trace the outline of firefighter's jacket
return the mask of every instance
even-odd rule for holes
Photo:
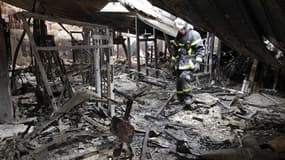
[[[172,60],[176,61],[177,69],[180,70],[190,70],[194,69],[194,64],[196,63],[200,63],[203,61],[204,51],[204,45],[200,35],[197,31],[190,29],[183,35],[179,33],[176,37],[174,41],[172,41],[173,44],[175,48],[171,58]]]

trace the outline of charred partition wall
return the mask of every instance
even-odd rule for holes
[[[91,89],[93,92],[95,97],[107,97],[112,98],[113,78],[113,63],[112,59],[113,51],[113,41],[112,30],[105,26],[86,23],[37,14],[26,12],[16,13],[17,20],[22,21],[24,30],[23,34],[27,34],[30,44],[31,50],[32,64],[25,70],[31,73],[36,78],[36,84],[33,89],[37,98],[37,102],[38,106],[45,106],[50,108],[55,112],[61,109],[64,104],[77,92],[85,88]],[[66,46],[56,44],[53,35],[48,34],[45,21],[50,21],[58,23],[71,37],[72,45]],[[69,24],[82,27],[82,32],[78,33],[82,35],[82,39],[78,40],[73,36],[72,32],[65,28],[63,24]],[[59,55],[59,51],[69,51],[73,53],[72,62],[67,64]],[[17,70],[14,63],[13,65],[12,74],[12,81],[17,81],[20,76],[16,76]],[[104,104],[109,107],[109,111],[113,113],[110,102],[106,101],[107,102],[97,103],[98,107]],[[14,59],[17,59],[17,54],[14,54]]]

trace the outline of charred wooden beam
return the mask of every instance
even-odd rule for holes
[[[37,148],[32,152],[31,151],[30,155],[35,158],[37,157],[44,152],[48,152],[63,144],[68,144],[72,143],[72,142],[77,140],[77,142],[79,138],[84,138],[89,137],[94,138],[102,136],[106,136],[106,134],[97,134],[85,131],[80,131],[82,132],[78,132],[64,133],[60,135],[59,136],[48,143],[41,146]]]
[[[7,38],[5,34],[6,27],[5,26],[5,22],[1,17],[0,19],[0,107],[1,111],[0,116],[0,123],[7,122],[11,121],[13,117],[13,109],[10,97],[9,89],[9,85],[8,66],[8,55]]]
[[[106,28],[106,26],[90,23],[79,21],[63,18],[58,17],[54,17],[45,15],[39,14],[28,12],[19,12],[15,14],[17,18],[18,15],[24,16],[26,18],[31,18],[29,17],[35,18],[41,20],[46,20],[54,22],[59,22],[67,24],[79,26],[83,26],[89,28]]]
[[[143,94],[147,89],[148,91],[148,88],[145,88],[141,90],[136,93],[135,93],[131,95],[129,95],[123,92],[116,89],[113,89],[113,92],[119,95],[124,97],[129,100],[135,101],[141,104],[144,104],[144,102],[140,100],[136,99],[138,97]]]
[[[114,87],[114,61],[112,57],[113,57],[114,53],[113,47],[109,47],[107,53],[107,63],[106,61],[107,67],[107,96],[112,99],[114,99],[114,95],[113,91]],[[115,114],[115,106],[110,102],[112,101],[108,101],[108,111],[111,117],[113,117]],[[113,46],[113,31],[107,28],[106,30],[109,42],[110,43],[108,44]]]
[[[216,80],[220,81],[221,75],[221,59],[222,53],[221,49],[222,45],[221,39],[218,39],[217,55],[217,70],[216,74],[217,72],[216,79]]]
[[[157,43],[156,30],[157,29],[153,28],[154,43],[154,47],[155,61],[155,69],[159,69],[158,68],[158,58],[159,60],[158,52]],[[158,77],[159,73],[157,70],[155,72],[156,77]]]
[[[151,129],[151,127],[148,127],[146,130],[145,135],[143,141],[141,153],[140,158],[140,160],[145,160],[146,158],[147,147],[147,143],[149,138],[149,134]]]
[[[170,102],[174,97],[176,94],[176,92],[173,92],[169,97],[163,106],[156,112],[155,116],[157,119],[160,114],[164,109]]]
[[[127,57],[128,61],[128,70],[132,69],[131,68],[131,63],[132,65],[131,58],[131,52],[132,54],[131,49],[130,34],[128,30],[127,44],[128,48],[127,52],[128,51]]]
[[[140,62],[140,49],[139,34],[139,28],[138,24],[139,26],[138,22],[139,24],[138,19],[138,18],[136,15],[135,19],[135,23],[136,37],[136,50],[137,54],[136,52],[137,58],[137,71],[139,72],[141,71]]]
[[[145,42],[145,63],[146,71],[146,75],[149,75],[149,71],[147,67],[148,67],[149,58],[148,47],[148,43],[150,34],[148,33],[144,33],[143,36],[145,40],[144,44]],[[142,39],[139,40],[142,41]]]
[[[140,160],[145,160],[146,156],[147,148],[147,144],[149,137],[149,133],[152,127],[152,125],[150,124],[146,126],[148,127],[147,128],[145,132],[145,136],[143,142],[141,152]],[[172,93],[163,106],[155,113],[154,117],[157,118],[158,118],[161,113],[164,109],[166,107],[176,94],[175,92],[173,93]]]
[[[32,133],[28,134],[25,137],[25,139],[32,139],[34,138],[47,128],[54,122],[58,120],[60,118],[65,114],[67,113],[76,106],[90,99],[90,97],[94,95],[94,93],[89,91],[82,91],[84,92],[79,92],[74,94],[68,102],[64,104],[62,108],[60,108],[57,112],[53,114],[48,122],[46,122],[39,127],[39,128],[34,130]]]
[[[210,77],[210,81],[213,80],[213,58],[214,48],[215,40],[215,36],[212,32],[210,35],[210,42],[209,47],[210,45],[209,58],[209,69]]]
[[[164,84],[160,84],[162,83],[152,81],[144,78],[140,78],[139,81],[143,82],[156,86],[161,87],[165,89],[166,89],[167,86]]]
[[[84,114],[83,119],[97,129],[101,132],[107,131],[108,129],[108,128],[102,125],[91,118],[89,116],[85,115]]]
[[[50,51],[63,50],[67,50],[82,49],[90,49],[105,48],[109,48],[113,46],[114,45],[110,45],[109,44],[105,45],[85,45],[69,46],[59,46],[43,47],[37,47],[38,50],[43,51]]]
[[[254,88],[254,82],[256,74],[257,69],[258,61],[255,59],[252,65],[249,77],[249,87],[246,93],[251,93]]]

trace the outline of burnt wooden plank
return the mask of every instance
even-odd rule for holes
[[[12,103],[10,97],[9,88],[8,90],[9,85],[8,66],[8,50],[5,32],[6,28],[5,27],[5,23],[3,19],[1,17],[0,19],[0,54],[1,52],[0,57],[0,107],[1,111],[0,116],[0,123],[7,122],[11,121],[13,116],[12,117],[13,112]]]

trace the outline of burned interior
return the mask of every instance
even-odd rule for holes
[[[121,159],[144,160],[204,160],[285,159],[285,60],[284,56],[285,48],[285,3],[281,0],[238,0],[234,1],[222,0],[120,0],[116,1],[98,0],[94,1],[88,0],[1,0],[0,52],[0,159],[10,160],[51,159],[61,160],[98,159],[117,160]]]

